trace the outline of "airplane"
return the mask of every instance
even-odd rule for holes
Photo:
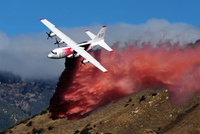
[[[83,60],[79,61],[84,65],[89,62],[91,63],[103,72],[106,73],[109,71],[103,67],[100,63],[87,52],[88,51],[99,45],[108,51],[113,52],[113,50],[105,43],[104,39],[106,28],[105,24],[98,33],[99,34],[95,35],[91,32],[88,30],[85,31],[91,39],[91,40],[78,43],[75,42],[66,35],[63,33],[52,24],[52,23],[45,19],[40,19],[41,22],[48,27],[51,31],[48,33],[46,32],[48,36],[47,39],[57,36],[61,39],[60,40],[59,42],[56,37],[56,43],[53,44],[58,44],[58,48],[53,49],[48,56],[48,58],[54,59],[69,58],[75,58],[81,56],[83,57]],[[67,46],[63,47],[59,47],[60,43],[61,44],[66,42]]]

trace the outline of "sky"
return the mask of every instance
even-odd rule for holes
[[[137,40],[155,43],[161,40],[176,42],[177,41],[189,43],[194,41],[200,38],[200,17],[197,15],[200,13],[199,0],[137,0],[139,1],[133,0],[95,0],[79,0],[75,1],[69,0],[59,0],[55,1],[51,0],[9,0],[2,0],[0,6],[0,66],[0,70],[10,71],[25,77],[40,77],[45,78],[56,77],[60,75],[64,68],[64,59],[56,60],[48,59],[47,56],[50,51],[57,46],[53,46],[54,40],[47,40],[46,32],[50,30],[40,22],[40,19],[45,18],[52,23],[76,42],[80,42],[89,39],[87,35],[83,31],[89,30],[96,34],[102,25],[107,25],[107,30],[105,40],[112,48],[112,44],[118,41],[122,44],[127,41],[132,40]]]
[[[59,0],[55,1],[51,0],[8,0],[2,0],[0,6],[0,30],[4,32],[9,36],[13,36],[21,34],[32,33],[36,33],[47,30],[40,22],[39,19],[44,18],[48,19],[54,23],[58,26],[68,27],[89,26],[96,24],[111,25],[118,23],[140,24],[145,23],[152,18],[165,19],[172,23],[181,22],[191,24],[200,27],[200,17],[198,17],[200,10],[199,6],[200,2],[199,0],[125,0],[94,0]]]

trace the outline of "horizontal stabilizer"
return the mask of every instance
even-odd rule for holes
[[[87,33],[89,37],[93,40],[96,36],[88,30],[84,31]]]
[[[99,45],[108,51],[113,52],[113,51],[103,40],[99,42]]]

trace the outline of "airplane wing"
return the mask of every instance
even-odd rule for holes
[[[84,50],[80,49],[77,45],[77,43],[76,43],[71,39],[59,30],[51,23],[48,20],[44,19],[40,19],[41,22],[45,25],[54,33],[69,46],[79,54],[90,62],[98,68],[105,73],[108,72],[102,65],[87,52]]]

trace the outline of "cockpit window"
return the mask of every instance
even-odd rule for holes
[[[57,52],[55,52],[52,51],[50,52],[54,54],[57,55]]]

